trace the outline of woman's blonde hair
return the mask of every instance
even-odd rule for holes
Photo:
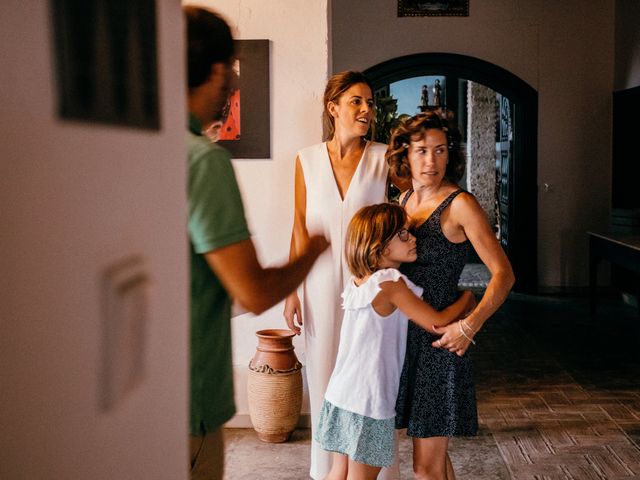
[[[345,244],[345,257],[350,272],[357,278],[362,278],[378,270],[381,258],[387,245],[398,232],[404,227],[407,217],[405,210],[397,204],[383,203],[363,207],[352,217],[347,230]]]

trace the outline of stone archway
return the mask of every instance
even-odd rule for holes
[[[486,86],[509,99],[513,140],[510,156],[501,169],[503,176],[501,191],[503,202],[500,213],[503,232],[501,241],[513,266],[516,277],[515,292],[535,292],[537,288],[537,137],[538,95],[536,90],[514,74],[494,64],[469,56],[445,53],[421,53],[395,58],[368,68],[365,72],[376,90],[397,81],[417,76],[436,75],[448,75],[466,79]]]

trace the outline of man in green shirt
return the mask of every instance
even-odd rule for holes
[[[189,130],[187,138],[189,176],[188,181],[191,284],[191,345],[190,454],[192,479],[222,479],[223,455],[222,425],[234,415],[230,320],[231,314],[231,296],[250,312],[259,313],[274,305],[292,291],[304,278],[317,258],[329,245],[323,237],[312,237],[308,241],[302,255],[285,266],[265,269],[260,265],[247,226],[240,194],[228,152],[202,135],[202,130],[220,117],[228,96],[232,76],[233,42],[229,27],[223,19],[210,11],[195,7],[185,7],[188,42],[188,92]]]

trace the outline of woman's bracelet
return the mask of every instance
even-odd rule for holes
[[[466,322],[466,319],[461,319],[460,322],[462,323],[462,327],[467,329],[467,330],[471,332],[472,335],[475,335],[476,331],[471,328]]]
[[[461,320],[458,322],[459,326],[459,330],[462,335],[474,345],[476,345],[476,342],[470,337],[467,334],[464,330],[462,324],[462,320]],[[467,328],[469,328],[468,325]]]

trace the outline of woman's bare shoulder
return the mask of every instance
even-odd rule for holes
[[[463,189],[453,200],[451,204],[452,208],[467,209],[481,208],[477,200],[473,194]]]
[[[476,221],[481,220],[485,222],[487,221],[487,216],[474,195],[466,191],[463,191],[455,197],[451,204],[451,213],[453,218],[458,222],[463,224],[468,221]]]

